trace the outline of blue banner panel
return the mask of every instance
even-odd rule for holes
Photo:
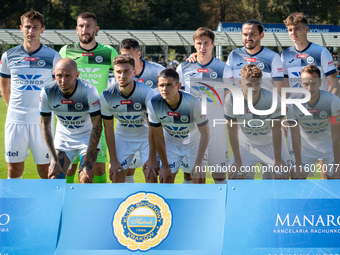
[[[255,255],[329,255],[340,254],[340,181],[333,180],[297,181],[228,181],[228,196],[226,208],[226,215],[223,254],[244,255],[248,254]]]
[[[225,212],[226,192],[227,185],[200,185],[154,184],[80,184],[78,185],[67,185],[62,216],[61,231],[56,254],[86,255],[91,254],[117,254],[121,255],[128,254],[158,254],[166,255],[170,254],[201,255],[221,254],[222,248]]]
[[[63,200],[66,183],[65,180],[0,180],[0,255],[21,255],[54,254],[56,246]]]
[[[340,32],[340,26],[334,25],[308,25],[309,27],[309,32],[312,33],[329,33]],[[263,25],[265,29],[264,32],[278,33],[279,32],[287,33],[288,31],[287,27],[283,24],[274,24],[264,23]],[[243,23],[231,23],[223,22],[222,24],[221,31],[226,32],[241,32],[241,30]]]

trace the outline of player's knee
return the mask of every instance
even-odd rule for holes
[[[8,176],[11,178],[17,178],[22,176],[24,171],[24,162],[19,162],[21,163],[7,163],[8,171]]]
[[[105,163],[98,163],[98,161],[95,165],[94,172],[95,175],[101,176],[105,174],[106,173],[105,170]]]
[[[134,175],[135,171],[135,168],[129,168],[127,171],[127,176],[131,176]]]
[[[184,178],[187,182],[188,181],[192,180],[191,175],[192,174],[186,173],[184,171]]]
[[[48,170],[49,164],[45,164],[41,165],[37,165],[37,170],[39,175],[41,179],[48,179]]]

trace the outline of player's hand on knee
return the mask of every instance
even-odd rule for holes
[[[93,183],[94,175],[93,170],[93,166],[92,162],[88,161],[85,161],[80,167],[78,171],[79,175],[79,179],[80,183]]]
[[[110,161],[109,166],[109,176],[110,180],[114,183],[117,182],[117,177],[118,171],[122,171],[122,172],[126,171],[118,161]]]
[[[273,168],[274,172],[274,179],[281,179],[288,180],[289,178],[289,169],[286,163],[286,162],[281,159],[274,162]]]
[[[170,168],[168,167],[162,167],[162,169],[160,171],[159,175],[159,179],[160,183],[171,183],[173,182],[172,177],[172,173]]]
[[[52,160],[49,166],[48,173],[48,178],[51,179],[56,179],[61,178],[58,176],[60,176],[64,177],[60,179],[66,178],[65,177],[65,173],[66,174],[63,170],[59,162],[57,161]]]
[[[193,183],[198,184],[205,184],[206,182],[206,172],[203,172],[202,169],[204,169],[203,166],[202,162],[201,164],[195,164],[192,170],[191,171],[191,175],[190,173]]]
[[[229,170],[228,175],[228,179],[244,179],[246,175],[245,171],[243,170],[242,172],[242,162],[234,162]]]
[[[146,179],[150,179],[150,175],[153,175],[155,179],[156,178],[157,178],[158,173],[159,169],[159,165],[157,160],[155,157],[154,159],[150,158],[144,163],[143,167],[143,171],[145,175]]]

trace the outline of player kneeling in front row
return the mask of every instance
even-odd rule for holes
[[[101,113],[103,117],[107,145],[109,150],[110,160],[109,166],[110,178],[113,183],[124,183],[126,178],[128,166],[130,165],[136,152],[139,150],[144,167],[145,179],[147,183],[152,183],[157,182],[158,163],[156,157],[156,152],[153,138],[149,131],[146,106],[148,101],[155,95],[154,90],[142,83],[132,80],[136,74],[134,58],[130,55],[126,55],[122,54],[114,58],[113,62],[115,78],[117,82],[104,90],[100,97],[101,105]],[[117,118],[116,134],[113,128],[114,123],[113,118]]]
[[[78,78],[77,65],[73,60],[64,58],[58,61],[55,68],[55,73],[56,81],[49,85],[43,88],[40,97],[40,110],[42,130],[45,141],[52,157],[48,175],[49,179],[65,178],[66,171],[77,154],[82,158],[82,163],[79,169],[79,179],[81,183],[88,183],[93,182],[93,164],[95,164],[99,148],[98,145],[102,129],[100,110],[100,102],[97,90],[94,86],[87,82]],[[54,142],[51,132],[51,114],[52,110],[57,117],[58,121],[56,129],[56,134]]]
[[[150,127],[155,140],[156,148],[162,163],[161,169],[159,173],[159,177],[160,183],[174,183],[176,174],[182,161],[185,157],[191,171],[191,177],[194,183],[205,183],[205,173],[202,162],[204,154],[209,142],[209,126],[208,121],[205,115],[201,115],[201,103],[196,97],[192,96],[188,93],[180,91],[181,85],[178,74],[174,69],[164,69],[158,76],[158,86],[160,91],[159,95],[154,96],[148,104],[148,110]],[[163,136],[163,128],[166,132]]]
[[[333,94],[324,90],[320,90],[321,83],[321,73],[317,66],[313,65],[307,65],[301,71],[301,83],[302,87],[310,92],[311,96],[309,101],[302,104],[308,111],[312,115],[306,115],[294,105],[288,105],[287,117],[290,125],[292,139],[292,143],[296,164],[296,168],[292,170],[291,177],[295,179],[306,179],[310,171],[312,177],[315,171],[320,171],[325,170],[328,179],[340,179],[340,171],[339,167],[340,161],[340,99]],[[324,162],[324,169],[320,169],[320,165],[315,165],[315,162],[321,158]],[[304,94],[295,94],[291,98],[304,98]]]
[[[256,115],[247,107],[251,98],[253,106],[256,110],[266,110],[271,109],[273,103],[273,94],[271,91],[261,88],[262,70],[254,64],[245,65],[241,70],[241,78],[239,81],[245,100],[243,98],[238,98],[231,92],[226,96],[225,103],[225,118],[227,119],[229,138],[233,153],[228,176],[229,179],[245,179],[249,173],[253,176],[256,163],[262,163],[262,174],[266,171],[273,171],[275,179],[284,179],[288,178],[288,167],[286,163],[289,157],[285,142],[282,142],[283,138],[281,131],[281,110],[280,98],[278,94],[274,96],[277,96],[277,104],[274,112],[268,115]],[[233,114],[233,108],[238,100],[244,101],[245,114],[240,115]],[[248,93],[251,89],[252,94]]]

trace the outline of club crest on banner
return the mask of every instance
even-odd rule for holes
[[[124,201],[120,205],[118,209],[115,213],[113,222],[114,234],[117,238],[119,243],[131,250],[140,250],[144,251],[154,247],[161,243],[168,235],[172,222],[172,217],[170,209],[167,203],[163,199],[163,198],[155,194],[142,192],[130,196]]]

